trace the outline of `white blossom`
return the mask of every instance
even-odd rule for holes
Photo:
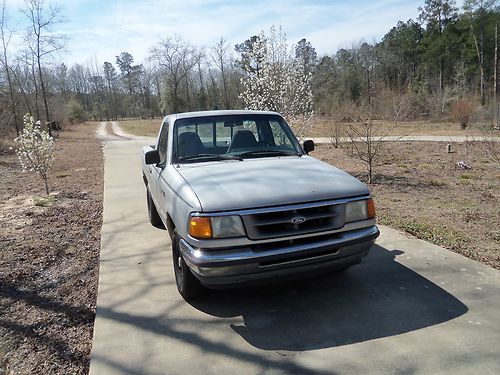
[[[311,89],[311,73],[307,73],[302,64],[293,54],[294,48],[288,48],[286,37],[281,28],[277,31],[273,25],[268,36],[262,31],[253,44],[250,53],[250,58],[260,62],[258,69],[246,69],[246,74],[242,81],[243,90],[239,97],[244,101],[247,109],[275,111],[281,113],[299,136],[303,136],[313,115],[313,97]]]
[[[36,172],[43,178],[47,194],[49,193],[48,184],[48,172],[54,159],[54,142],[52,137],[45,131],[41,129],[41,123],[39,120],[35,122],[34,117],[27,114],[23,118],[24,128],[18,137],[13,140],[16,142],[16,153],[20,162],[23,172]]]

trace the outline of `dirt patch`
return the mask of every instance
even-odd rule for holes
[[[445,247],[470,258],[500,269],[500,165],[489,158],[483,144],[477,143],[453,144],[454,153],[446,153],[446,144],[437,142],[392,142],[384,145],[383,153],[375,170],[375,178],[378,183],[372,184],[370,188],[377,204],[379,222],[405,231],[415,236]],[[327,145],[320,145],[311,155],[343,169],[366,182],[365,166],[357,159],[351,156],[348,150],[334,148]],[[470,169],[461,169],[455,164],[463,160]]]
[[[14,154],[5,152],[0,157],[0,254],[0,373],[14,374],[84,374],[88,372],[94,320],[97,290],[103,191],[103,158],[101,144],[94,136],[96,124],[73,126],[60,133],[56,146],[54,167],[48,181],[54,194],[49,197],[45,195],[42,181],[37,175],[22,173]]]

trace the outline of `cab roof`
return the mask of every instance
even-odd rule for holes
[[[281,116],[279,113],[271,111],[244,110],[213,110],[209,111],[205,111],[187,112],[167,115],[164,119],[165,120],[168,118],[173,120],[189,118],[204,117],[216,116],[239,115],[246,115],[250,114],[265,115],[277,115]]]

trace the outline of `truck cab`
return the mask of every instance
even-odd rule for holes
[[[379,234],[375,221],[375,207],[367,186],[348,174],[307,154],[315,148],[311,140],[301,145],[282,116],[276,112],[258,111],[206,111],[168,115],[164,119],[155,145],[144,147],[142,170],[147,196],[149,218],[153,226],[167,229],[172,239],[173,266],[178,290],[185,299],[195,298],[206,289],[260,283],[344,270],[360,262],[367,253]]]

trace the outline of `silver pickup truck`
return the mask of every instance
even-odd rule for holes
[[[212,288],[232,286],[264,281],[344,270],[357,263],[366,255],[380,233],[375,222],[375,206],[366,186],[350,175],[307,154],[314,149],[313,141],[307,141],[301,146],[285,121],[278,113],[259,111],[208,111],[168,115],[164,119],[155,145],[144,147],[142,172],[147,191],[147,200],[150,223],[156,227],[167,229],[172,239],[173,266],[178,290],[185,299],[195,298],[207,287]]]

